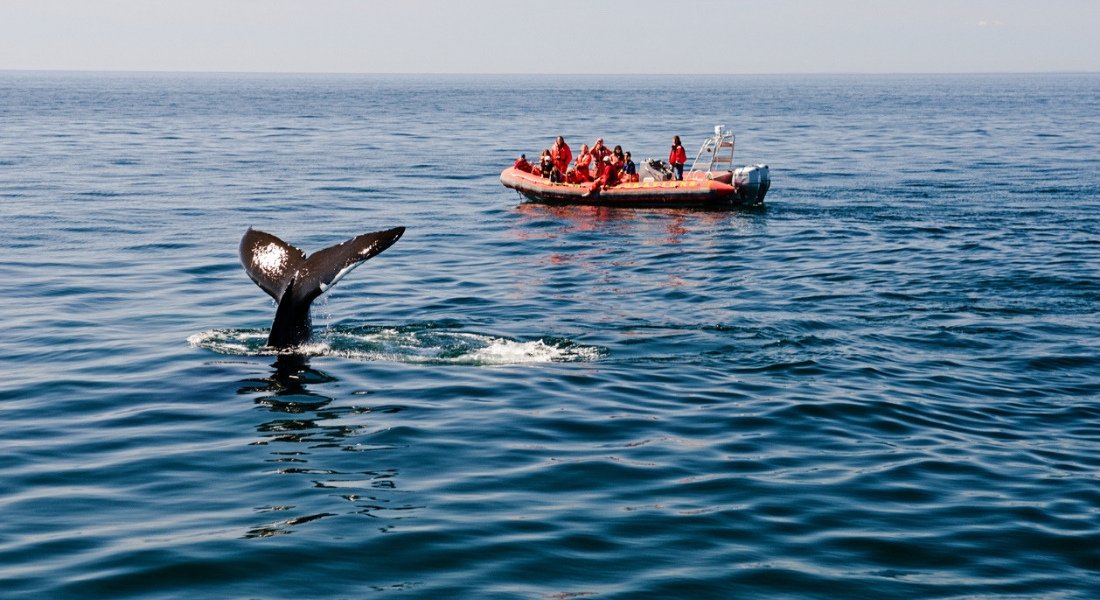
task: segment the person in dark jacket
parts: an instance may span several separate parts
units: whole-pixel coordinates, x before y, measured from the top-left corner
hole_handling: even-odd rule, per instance
[[[540,161],[539,163],[541,176],[549,179],[554,168],[554,163],[549,149],[544,149],[540,156]]]
[[[639,179],[636,166],[631,157],[631,152],[625,152],[625,159],[622,170],[622,180],[625,182],[637,182]]]

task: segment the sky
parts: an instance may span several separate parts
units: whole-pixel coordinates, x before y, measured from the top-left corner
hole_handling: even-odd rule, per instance
[[[0,0],[0,70],[287,72],[298,73],[723,74],[1100,72],[1100,0],[534,0]]]

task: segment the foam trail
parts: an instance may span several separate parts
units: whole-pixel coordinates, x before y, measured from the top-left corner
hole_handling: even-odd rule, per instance
[[[356,329],[348,331],[328,329],[317,341],[295,348],[295,353],[307,356],[333,356],[363,361],[384,361],[410,363],[498,366],[563,362],[586,362],[598,360],[607,353],[603,348],[576,344],[568,340],[551,338],[523,341],[476,333],[445,331],[421,327]],[[188,339],[190,345],[229,355],[276,355],[279,351],[267,345],[264,330],[238,330],[216,329],[192,335]]]

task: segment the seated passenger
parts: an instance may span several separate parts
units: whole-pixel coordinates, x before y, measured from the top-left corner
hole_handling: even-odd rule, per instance
[[[602,189],[619,184],[619,168],[615,165],[611,156],[605,156],[597,168],[596,178],[589,187],[588,191],[584,196],[594,195],[599,193]]]
[[[545,178],[549,178],[553,170],[554,166],[552,158],[549,149],[544,149],[540,157],[539,165],[540,171],[540,175]]]
[[[593,157],[586,144],[582,144],[580,152],[576,158],[575,164],[574,175],[575,182],[580,183],[592,181],[591,168]]]
[[[624,182],[639,182],[639,176],[637,172],[636,164],[632,160],[630,152],[625,152],[625,160],[622,171],[623,175],[622,178]]]
[[[515,162],[513,166],[515,169],[529,174],[532,170],[532,166],[530,162],[526,160],[525,154],[521,154],[521,155]]]
[[[592,153],[593,160],[596,164],[596,168],[599,169],[599,165],[603,160],[603,158],[609,155],[611,151],[604,144],[603,138],[598,138],[595,142],[590,152]]]
[[[622,169],[625,163],[625,157],[622,149],[620,145],[616,145],[610,156],[612,165],[617,173]]]

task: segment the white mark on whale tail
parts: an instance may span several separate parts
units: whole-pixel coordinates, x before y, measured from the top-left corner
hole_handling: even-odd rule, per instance
[[[253,255],[253,265],[265,273],[273,277],[281,273],[286,269],[288,261],[287,253],[285,249],[277,244],[270,243],[265,246],[257,249]]]

